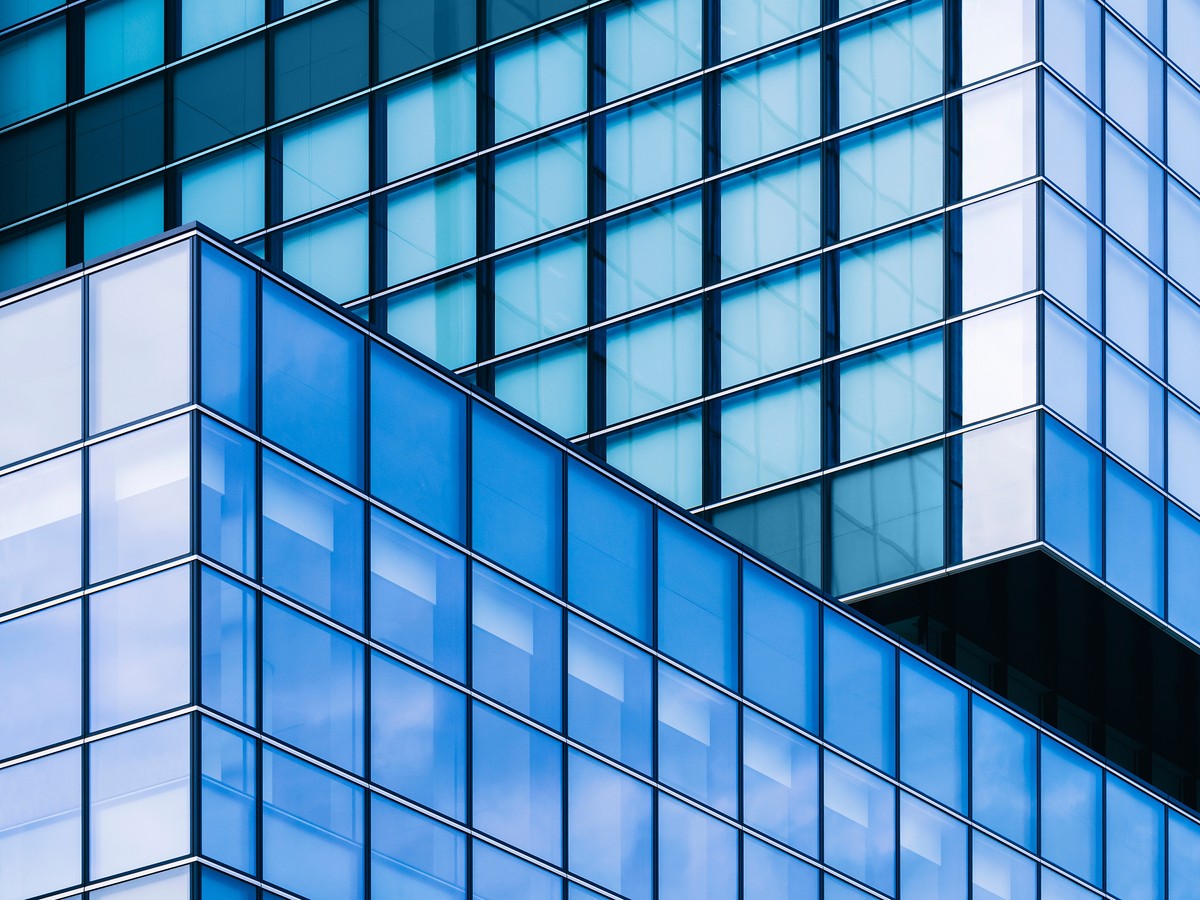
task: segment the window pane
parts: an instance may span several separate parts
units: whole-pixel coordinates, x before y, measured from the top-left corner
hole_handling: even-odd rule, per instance
[[[372,890],[383,896],[412,897],[465,897],[467,876],[465,835],[457,831],[374,794],[370,798],[372,827],[371,868]]]
[[[702,897],[712,900],[732,900],[738,896],[738,832],[730,826],[660,792],[658,796],[658,900],[692,900]]]
[[[65,202],[67,198],[67,124],[65,113],[39,120],[0,136],[0,164],[6,172],[7,188],[0,198],[0,223],[6,225]],[[87,137],[83,127],[87,124],[86,114],[82,125],[77,125],[77,144],[86,147]],[[47,268],[47,272],[62,267],[63,263]],[[15,285],[26,278],[10,283]]]
[[[712,522],[717,528],[754,548],[765,557],[777,563],[814,587],[821,584],[821,549],[822,545],[821,504],[822,487],[819,478],[795,487],[786,487],[712,510]]]
[[[774,383],[720,401],[721,454],[721,495],[728,496],[819,468],[821,449],[821,404],[819,371]]]
[[[474,0],[380,0],[377,29],[379,78],[383,80],[449,56],[469,47],[476,41],[476,10]]]
[[[256,661],[258,653],[256,636],[257,596],[253,591],[202,566],[200,580],[200,702],[218,711],[249,724],[255,723],[257,706]]]
[[[1051,191],[1044,193],[1044,286],[1057,299],[1087,322],[1100,328],[1101,322],[1103,292],[1101,288],[1103,243],[1101,229],[1083,218]]]
[[[720,365],[722,385],[726,387],[791,367],[815,358],[820,355],[821,285],[819,260],[812,261],[748,281],[723,291],[720,296]]]
[[[1200,826],[1171,809],[1168,813],[1168,869],[1171,879],[1170,900],[1195,900],[1200,894]]]
[[[387,284],[397,284],[472,256],[475,252],[476,185],[474,166],[467,166],[403,187],[387,196]]]
[[[7,39],[0,46],[0,124],[5,126],[60,104],[66,100],[66,17],[59,17]]]
[[[991,552],[1010,548],[1035,539],[1037,535],[1037,478],[1036,419],[1030,415],[965,433],[961,438],[962,468],[961,556],[968,559]]]
[[[1037,865],[1033,860],[978,832],[972,832],[972,897],[984,900],[1016,900],[1020,898],[1037,896]]]
[[[607,10],[605,19],[606,75],[606,99],[610,101],[698,69],[701,64],[701,0],[644,0],[636,4],[621,5]]]
[[[127,245],[156,235],[164,228],[164,191],[162,178],[152,177],[133,188],[106,195],[102,201],[85,205],[83,219],[83,258],[90,259],[122,249]]]
[[[1042,142],[1044,149],[1043,171],[1057,186],[1092,212],[1099,214],[1102,200],[1102,134],[1100,117],[1073,97],[1052,78],[1048,77],[1043,81],[1044,136]],[[1088,6],[1099,9],[1089,1]]]
[[[1112,240],[1108,238],[1105,249],[1105,332],[1113,341],[1157,373],[1163,371],[1163,279]]]
[[[653,893],[652,859],[653,793],[649,786],[572,749],[568,762],[568,817],[569,867],[573,872],[634,900],[651,897]]]
[[[265,120],[264,61],[264,40],[259,36],[206,55],[175,70],[173,82],[174,107],[173,114],[174,139],[173,152],[177,159],[263,127]],[[287,172],[285,155],[285,180]]]
[[[587,385],[588,351],[584,339],[562,343],[496,366],[494,371],[496,396],[560,435],[571,436],[587,432]]]
[[[877,889],[891,894],[895,888],[896,823],[895,788],[883,780],[825,750],[824,757],[824,804],[823,819],[826,862]]]
[[[700,396],[702,388],[702,308],[698,301],[678,305],[607,329],[605,333],[606,414],[608,423],[614,423]]]
[[[721,0],[720,10],[721,32],[721,58],[728,58],[773,42],[816,26],[820,20],[820,4],[810,0]]]
[[[1040,806],[1042,826],[1041,851],[1045,858],[1084,878],[1092,884],[1099,884],[1101,879],[1103,802],[1103,773],[1101,769],[1067,747],[1043,736],[1041,740],[1041,763],[1042,769]]]
[[[720,182],[721,217],[721,273],[726,277],[813,249],[820,243],[820,222],[818,198],[820,194],[820,160],[816,153],[808,153]]]
[[[1163,596],[1164,524],[1163,497],[1123,467],[1106,459],[1105,505],[1106,555],[1105,577],[1108,582],[1159,616],[1164,615]]]
[[[970,310],[1036,289],[1038,257],[1036,187],[1027,187],[963,207],[961,213],[962,267],[961,306],[963,310]]]
[[[497,260],[495,264],[495,350],[499,353],[551,336],[560,334],[587,323],[586,235],[579,233],[554,240]]]
[[[826,613],[824,620],[824,640],[822,657],[824,661],[824,735],[832,743],[848,751],[877,768],[891,775],[895,769],[896,682],[895,677],[895,648],[862,627],[840,615]]]
[[[817,745],[760,715],[744,709],[742,738],[743,818],[747,824],[814,857],[818,855],[819,831],[819,750]]]
[[[1162,804],[1112,774],[1106,775],[1106,887],[1110,893],[1133,900],[1164,897],[1164,810]]]
[[[972,815],[977,821],[1027,848],[1036,847],[1037,734],[1027,725],[988,702],[972,696],[972,781],[971,785]]]
[[[476,285],[474,269],[445,276],[391,296],[387,299],[386,320],[387,333],[449,368],[454,368],[476,361]]]
[[[968,92],[962,98],[962,194],[964,198],[1023,179],[1034,174],[1036,169],[1037,107],[1036,79],[1033,72]]]
[[[965,897],[967,877],[967,828],[963,823],[906,794],[900,794],[900,890],[902,895],[941,900]]]
[[[1163,171],[1157,164],[1110,128],[1106,128],[1105,174],[1105,221],[1111,228],[1154,262],[1160,264],[1163,260]]]
[[[6,873],[0,895],[5,900],[17,900],[72,886],[81,881],[82,830],[80,749],[71,749],[0,771],[0,793],[5,799],[0,811],[0,867]]]
[[[501,247],[584,218],[587,213],[586,178],[586,152],[583,126],[577,126],[519,147],[496,154],[494,165],[495,202],[494,240],[496,247]]]
[[[1101,514],[1101,455],[1057,422],[1047,418],[1044,438],[1045,470],[1055,473],[1055,478],[1046,482],[1043,508],[1045,535],[1047,541],[1091,571],[1099,574],[1102,532],[1097,523]]]
[[[255,543],[256,494],[255,447],[253,442],[206,418],[201,418],[200,537],[201,552],[250,576],[256,574]]]
[[[658,670],[658,776],[661,781],[729,815],[735,815],[737,810],[738,706],[736,701],[671,667],[660,664]]]
[[[285,131],[282,136],[282,216],[287,219],[366,190],[368,186],[368,112],[365,103],[357,103],[330,114],[307,120],[303,125]]]
[[[607,438],[606,462],[682,506],[689,507],[702,503],[701,434],[701,417],[699,411],[693,410],[679,415],[666,417]]]
[[[1036,52],[1036,8],[1032,0],[1016,0],[1000,4],[984,0],[966,0],[962,12],[962,80],[965,85],[994,74],[1009,70],[1033,59]]]
[[[84,90],[90,92],[161,64],[163,60],[163,6],[161,0],[108,0],[87,7],[84,25],[85,47]]]
[[[473,59],[419,78],[406,80],[386,96],[387,154],[387,180],[392,181],[473,151],[476,147],[476,79]],[[412,0],[399,0],[389,6],[409,5]]]
[[[64,219],[57,220],[42,220],[39,227],[11,232],[0,244],[0,283],[5,290],[49,274],[65,266],[66,254],[66,224]],[[0,139],[0,158],[5,157],[5,149]],[[0,221],[7,216],[0,204]],[[4,384],[12,384],[11,380],[6,379]],[[56,335],[64,334],[60,330]]]
[[[807,41],[722,71],[720,85],[721,164],[723,168],[739,164],[814,138],[820,131],[820,59],[817,41]],[[739,20],[723,19],[722,32],[726,45],[731,31],[755,14],[746,10]]]
[[[0,572],[0,611],[6,611],[77,588],[81,583],[82,491],[81,453],[73,453],[0,477]]]
[[[817,726],[818,695],[817,605],[813,600],[756,565],[743,565],[743,651],[742,690],[748,698],[764,705],[770,710],[815,733]]]
[[[605,150],[606,204],[609,210],[698,178],[701,173],[703,147],[701,133],[701,92],[698,82],[684,88],[656,96],[608,114],[604,121],[606,144]]]
[[[81,601],[72,601],[29,615],[10,620],[0,625],[0,759],[15,756],[80,735],[82,694],[81,675]],[[0,861],[8,854],[0,849]],[[0,847],[6,842],[0,837]]]
[[[254,427],[256,420],[255,362],[257,355],[256,326],[256,272],[205,242],[201,242],[201,401],[248,427]]]
[[[364,204],[336,212],[284,231],[282,235],[282,264],[285,271],[306,285],[339,304],[367,294],[369,285],[368,248],[369,223],[367,208]]]
[[[819,870],[796,858],[747,835],[743,840],[743,897],[771,897],[780,900],[805,900],[819,896]]]
[[[225,235],[236,237],[261,229],[264,223],[265,167],[262,147],[256,144],[248,144],[203,159],[199,162],[181,168],[181,222],[199,221]]]
[[[1167,560],[1168,620],[1193,637],[1200,638],[1200,522],[1173,504],[1168,504],[1168,553]]]
[[[1106,405],[1105,414],[1108,425],[1106,432],[1106,446],[1159,484],[1163,482],[1164,450],[1164,394],[1160,386],[1109,348],[1105,353]]]
[[[181,27],[182,40],[181,51],[185,55],[262,24],[264,11],[262,3],[257,0],[182,0]]]
[[[165,116],[163,78],[156,76],[143,79],[129,86],[94,99],[77,108],[76,120],[75,193],[80,196],[154,169],[162,164],[164,157],[163,140]],[[106,249],[115,249],[127,242],[116,240]]]
[[[368,81],[368,63],[369,20],[366,0],[354,0],[322,9],[311,15],[301,17],[274,31],[274,115],[278,121],[365,87]]]
[[[474,840],[472,850],[472,900],[502,900],[519,897],[523,900],[562,900],[562,879],[551,872],[528,863],[479,840]]]
[[[906,654],[900,654],[900,697],[899,701],[900,777],[904,782],[959,811],[966,810],[967,767],[967,693],[962,687]]]
[[[257,789],[256,785],[257,755],[255,738],[205,719],[201,719],[200,745],[201,835],[201,849],[203,853],[244,871],[255,872]]]
[[[1163,138],[1163,76],[1161,59],[1110,16],[1106,16],[1104,52],[1105,72],[1105,111],[1116,121],[1153,152],[1161,155]]]
[[[1037,374],[1036,306],[1033,300],[1026,301],[966,319],[961,323],[962,395],[962,420],[967,424],[1031,405],[1036,402]]]
[[[940,0],[922,0],[842,28],[838,34],[838,55],[839,73],[838,96],[840,125],[844,127],[911,104],[942,92],[942,10]]]
[[[699,193],[691,194],[611,220],[607,223],[605,281],[607,293],[606,309],[607,315],[616,315],[698,287],[702,282],[701,229],[701,206]]]
[[[1173,395],[1168,395],[1168,446],[1167,450],[1168,486],[1172,494],[1194,508],[1200,508],[1200,471],[1189,462],[1200,457],[1200,417]]]
[[[1053,305],[1046,305],[1044,317],[1044,335],[1045,347],[1043,360],[1046,370],[1044,378],[1045,403],[1088,434],[1098,438],[1102,435],[1103,414],[1102,397],[1103,358],[1101,341],[1081,328]]]
[[[494,72],[492,89],[495,105],[494,139],[498,142],[578,113],[586,108],[586,29],[580,20],[556,28],[540,30],[529,37],[501,47],[493,55]]]

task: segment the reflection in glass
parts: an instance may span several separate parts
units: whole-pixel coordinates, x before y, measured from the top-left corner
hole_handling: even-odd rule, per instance
[[[650,787],[573,749],[568,756],[568,829],[569,867],[576,873],[634,900],[651,897],[653,893],[652,864],[653,791]]]
[[[82,511],[82,453],[76,452],[0,476],[0,588],[0,611],[6,611],[79,587],[81,575]]]
[[[991,552],[1011,548],[1035,539],[1037,530],[1037,457],[1035,416],[1028,415],[962,434],[962,560],[970,559]]]
[[[81,750],[73,749],[0,770],[0,794],[5,800],[0,806],[0,868],[5,874],[0,883],[0,900],[20,900],[77,884],[81,881],[82,820],[81,807]]]

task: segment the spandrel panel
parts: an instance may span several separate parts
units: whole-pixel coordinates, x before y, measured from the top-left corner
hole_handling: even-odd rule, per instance
[[[900,889],[902,895],[917,896],[931,900],[951,900],[965,896],[967,877],[967,827],[960,821],[906,794],[900,794]]]
[[[961,308],[966,311],[1034,290],[1037,282],[1038,256],[1037,194],[1035,187],[1028,187],[961,208]]]
[[[702,102],[700,84],[696,82],[684,87],[631,105],[608,114],[604,119],[606,205],[609,210],[698,178],[701,174],[703,150],[702,133]]]
[[[82,833],[81,790],[81,750],[71,749],[0,771],[0,793],[5,799],[0,815],[0,863],[5,873],[0,892],[2,900],[18,900],[69,887],[81,881]]]
[[[721,71],[720,87],[721,164],[723,168],[739,164],[814,138],[820,133],[820,89],[821,77],[819,47],[817,41],[807,41]],[[722,32],[725,38],[742,23],[727,20]],[[747,11],[742,13],[743,21],[755,14]]]
[[[694,192],[607,222],[605,283],[607,293],[606,310],[608,315],[616,315],[698,287],[702,282],[702,227],[700,194]]]
[[[0,625],[0,759],[11,757],[80,735],[82,688],[81,657],[82,637],[81,614],[82,601],[71,601],[25,616],[10,620]],[[7,854],[0,849],[0,861]]]
[[[606,421],[611,424],[697,397],[702,393],[702,363],[703,329],[701,303],[695,301],[675,306],[610,328],[604,334],[606,383]]]
[[[905,654],[901,654],[899,678],[899,775],[901,780],[954,809],[964,813],[967,807],[967,748],[968,694],[965,688],[946,678],[931,667]]]
[[[812,372],[800,377],[783,380],[721,400],[720,407],[721,495],[728,496],[785,479],[819,468],[821,452],[821,385],[819,372]]]
[[[743,818],[746,824],[813,857],[818,856],[819,830],[819,749],[816,744],[756,713],[744,708],[742,730]]]
[[[879,890],[891,894],[895,889],[896,822],[896,789],[881,778],[825,750],[824,755],[823,778],[823,823],[825,844],[825,862]]]
[[[811,261],[741,283],[722,292],[720,296],[720,369],[723,388],[803,363],[820,356],[821,290],[820,260]]]
[[[606,100],[611,101],[700,68],[702,37],[701,0],[646,0],[636,4],[619,5],[606,11],[604,26],[606,54],[604,68],[606,79]]]
[[[468,153],[476,149],[476,74],[473,59],[415,79],[407,79],[385,97],[387,137],[386,180],[392,181]]]
[[[1037,306],[1035,300],[1027,300],[967,319],[961,323],[962,385],[962,420],[965,425],[1031,405],[1036,401],[1037,381]]]
[[[964,198],[1035,175],[1037,156],[1037,86],[1035,73],[1028,73],[963,94],[962,101],[962,193]]]
[[[991,75],[1007,71],[1033,59],[1036,52],[1037,12],[1034,0],[1006,0],[1002,4],[988,0],[964,0],[962,12],[961,37],[962,77],[963,84],[969,84]]]
[[[494,140],[498,142],[581,112],[586,108],[587,32],[583,23],[577,20],[558,27],[541,30],[526,38],[503,46],[494,52],[492,89],[495,106]]]
[[[659,780],[729,815],[735,815],[737,808],[738,710],[736,701],[673,668],[660,663],[658,668],[657,743]]]
[[[819,155],[812,151],[720,182],[721,226],[720,242],[721,274],[726,277],[814,249],[821,241],[819,206],[821,171]]]
[[[653,894],[653,790],[643,782],[632,778],[577,751],[569,751],[568,758],[568,865],[573,872],[634,900],[648,900]]]
[[[5,126],[64,102],[66,98],[66,17],[60,17],[9,38],[0,44],[0,124]]]
[[[726,59],[812,28],[820,23],[820,4],[810,0],[720,0],[721,40],[721,58]]]
[[[7,474],[0,479],[0,569],[4,574],[0,582],[0,610],[7,611],[77,588],[81,582],[82,518],[83,479],[81,454],[77,452]]]
[[[444,891],[451,896],[465,896],[467,880],[466,837],[460,832],[377,795],[372,795],[370,799],[372,830],[370,874],[373,891],[385,896],[419,896],[431,890],[435,895]]]
[[[659,792],[657,824],[658,864],[658,900],[693,900],[698,897],[707,897],[713,900],[731,900],[736,897],[739,883],[738,860],[738,832],[732,827],[664,794]]]
[[[961,439],[962,465],[962,498],[961,553],[964,560],[1017,546],[1037,538],[1037,445],[1035,416],[1024,416],[964,433]]]

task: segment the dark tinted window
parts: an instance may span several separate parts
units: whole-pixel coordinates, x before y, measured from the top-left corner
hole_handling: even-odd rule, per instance
[[[475,0],[380,0],[378,42],[380,79],[386,79],[446,57],[473,46],[476,36]]]
[[[368,59],[369,22],[366,0],[357,0],[303,17],[276,32],[274,39],[275,106],[274,115],[277,121],[365,87],[368,81]]]
[[[161,77],[155,77],[99,98],[81,107],[77,113],[76,126],[76,195],[83,195],[157,167],[163,163],[163,83]]]
[[[0,192],[0,224],[7,224],[66,201],[66,127],[65,116],[55,116],[12,131],[0,137],[0,171],[3,175],[4,187]]]
[[[264,50],[262,38],[257,38],[215,53],[209,54],[177,71],[174,88],[174,151],[177,159],[260,127],[264,124]]]

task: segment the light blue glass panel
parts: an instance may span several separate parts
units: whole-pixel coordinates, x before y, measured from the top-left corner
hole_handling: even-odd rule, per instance
[[[92,595],[88,605],[88,652],[89,728],[95,731],[186,704],[190,700],[191,616],[190,569],[180,567]]]
[[[233,149],[180,169],[181,195],[181,222],[199,221],[225,235],[238,237],[261,229],[264,225],[265,167],[262,146],[250,144]]]
[[[633,900],[652,897],[653,892],[653,791],[649,786],[572,749],[568,759],[568,865],[573,872]]]
[[[838,61],[839,69],[838,96],[840,126],[845,127],[928,98],[942,91],[942,6],[940,0],[920,0],[845,27],[838,32]]]
[[[964,688],[906,654],[900,655],[899,734],[899,774],[901,780],[956,810],[965,811],[967,803],[967,693]]]
[[[518,897],[524,900],[561,900],[563,887],[562,879],[545,869],[532,865],[479,840],[474,840],[472,850],[472,900],[505,900]]]
[[[0,866],[6,875],[0,885],[1,900],[18,900],[69,887],[81,881],[82,830],[80,749],[71,749],[0,771],[0,793],[5,799],[0,808]]]
[[[610,101],[698,69],[701,64],[702,31],[701,0],[642,0],[638,3],[616,6],[605,11],[605,57],[606,99]]]
[[[720,249],[722,277],[726,277],[813,249],[820,243],[820,156],[815,152],[810,152],[729,179],[720,183],[721,222]]]
[[[1200,825],[1173,810],[1168,810],[1167,849],[1168,857],[1167,867],[1170,879],[1170,900],[1197,900],[1200,896]]]
[[[652,771],[653,710],[651,657],[629,644],[576,616],[568,618],[568,657],[567,688],[568,732],[571,737],[627,765],[647,773]]]
[[[191,818],[191,759],[190,720],[185,716],[104,739],[89,745],[89,878],[96,879],[187,854],[190,846]]]
[[[587,322],[587,257],[586,234],[581,232],[547,242],[498,260],[494,263],[495,331],[495,352],[501,353],[546,337],[562,334]]]
[[[11,757],[80,735],[82,688],[81,681],[81,601],[72,601],[0,624],[0,759]]]
[[[362,484],[363,378],[363,336],[269,279],[263,285],[262,334],[262,411],[264,436],[354,484]]]
[[[467,871],[466,858],[466,836],[460,832],[374,794],[369,798],[372,830],[370,869],[373,893],[383,896],[426,898],[437,900],[466,896]]]
[[[1073,97],[1053,77],[1046,77],[1043,83],[1043,96],[1045,137],[1042,143],[1044,156],[1043,171],[1059,188],[1096,215],[1100,215],[1102,200],[1102,134],[1100,117]],[[1097,6],[1090,0],[1083,0],[1090,6]]]
[[[1111,460],[1107,460],[1105,493],[1106,513],[1106,581],[1158,615],[1163,615],[1164,560],[1164,525],[1162,496],[1135,476]]]
[[[1102,392],[1103,346],[1100,340],[1083,329],[1052,305],[1046,305],[1044,319],[1044,392],[1046,404],[1090,435],[1100,438],[1103,419]]]
[[[701,437],[702,425],[700,411],[690,411],[680,415],[672,416],[608,437],[606,459],[609,464],[682,506],[689,507],[697,505],[702,501]]]
[[[854,235],[941,205],[943,196],[943,129],[941,108],[936,108],[841,139],[839,143],[839,228],[842,236]]]
[[[1200,232],[1200,201],[1174,179],[1168,179],[1167,202],[1167,263],[1170,274],[1192,293],[1200,295],[1200,260],[1194,252],[1194,236]]]
[[[47,23],[20,33],[0,43],[0,125],[7,125],[62,103],[66,100],[66,17],[60,17]]]
[[[587,32],[581,20],[560,27],[540,30],[529,37],[501,47],[493,55],[494,68],[492,89],[495,106],[494,138],[498,142],[583,111],[587,104]]]
[[[254,427],[257,419],[256,376],[257,342],[256,337],[257,327],[256,272],[206,242],[201,242],[200,360],[201,366],[200,398],[202,402],[248,427]]]
[[[817,729],[818,695],[818,606],[813,600],[756,565],[742,565],[743,636],[742,690],[748,698],[764,705],[770,710],[815,733]]]
[[[1164,393],[1159,385],[1109,348],[1106,352],[1106,443],[1107,447],[1157,483],[1162,483],[1164,471],[1163,466],[1164,436],[1163,407]]]
[[[1163,257],[1163,171],[1157,164],[1110,128],[1106,128],[1105,178],[1105,221],[1112,229],[1155,263],[1162,264]]]
[[[902,792],[900,799],[900,896],[927,898],[931,900],[954,900],[967,896],[967,828],[962,822]]]
[[[476,360],[476,286],[474,269],[470,269],[431,281],[387,298],[386,327],[388,333],[449,368],[455,368]]]
[[[771,897],[777,900],[809,900],[819,896],[819,871],[814,867],[761,841],[746,835],[743,841],[743,897]]]
[[[1099,105],[1100,101],[1101,79],[1101,7],[1090,0],[1063,0],[1057,3],[1044,5],[1042,10],[1044,42],[1043,58],[1070,83]]]
[[[721,71],[720,83],[721,168],[739,164],[814,138],[820,133],[820,55],[818,41],[808,41]],[[746,11],[742,21],[723,21],[722,33],[725,38],[754,13]]]
[[[838,253],[838,328],[840,349],[846,349],[934,321],[942,316],[944,307],[943,228],[941,219],[935,219],[856,245]]]
[[[265,452],[262,463],[262,578],[267,584],[353,628],[361,629],[363,620],[363,587],[364,529],[362,500],[273,453]]]
[[[743,818],[746,824],[813,857],[819,855],[819,750],[816,744],[746,708],[743,712],[742,740]]]
[[[563,343],[496,366],[494,375],[496,396],[555,432],[564,436],[581,434],[587,430],[587,400],[588,348],[584,340]]]
[[[472,657],[473,687],[503,703],[556,729],[561,727],[562,703],[561,689],[563,660],[561,607],[476,563],[472,578]]]
[[[1163,372],[1163,279],[1110,239],[1106,243],[1105,333],[1117,344],[1158,373]]]
[[[371,631],[375,639],[459,680],[465,679],[465,623],[466,563],[462,555],[410,526],[376,509],[371,509]]]
[[[256,784],[257,764],[256,741],[252,737],[203,718],[200,727],[201,852],[215,859],[246,872],[255,871],[257,789]]]
[[[90,540],[88,580],[92,583],[185,553],[190,548],[190,445],[188,417],[181,417],[95,445],[89,453],[88,519]]]
[[[496,154],[494,165],[495,206],[494,213],[494,240],[496,248],[504,246],[584,218],[587,213],[587,170],[584,126],[576,126],[519,147]]]
[[[463,820],[467,811],[467,701],[464,694],[377,653],[371,653],[371,778],[378,784],[447,815]]]
[[[285,271],[314,290],[339,303],[358,298],[368,292],[368,245],[369,221],[366,206],[359,206],[336,212],[313,221],[284,231],[282,237],[282,264]]]
[[[201,419],[200,526],[200,544],[201,552],[245,574],[255,575],[256,496],[255,447],[253,442],[205,417]]]
[[[558,448],[479,403],[473,403],[472,440],[472,547],[519,574],[556,593],[561,590],[562,568],[562,454]]]
[[[184,403],[190,398],[189,374],[190,242],[181,242],[92,275],[89,279],[89,431],[93,434]]]
[[[27,232],[10,236],[0,243],[0,284],[6,289],[40,278],[66,266],[66,224],[64,219]]]
[[[720,0],[720,56],[724,59],[770,44],[818,25],[820,21],[820,4],[810,0]]]
[[[721,458],[721,495],[728,496],[819,468],[821,449],[821,393],[819,372],[812,372],[800,377],[773,383],[720,401]]]
[[[83,491],[81,453],[72,453],[0,477],[0,572],[0,610],[6,611],[77,588],[81,583],[82,502]]]
[[[650,642],[652,582],[652,507],[642,499],[592,468],[574,460],[568,460],[567,541],[568,563],[567,600],[646,642]]]
[[[1200,522],[1173,504],[1168,504],[1167,586],[1168,594],[1168,621],[1195,638],[1200,639]]]
[[[738,833],[734,828],[660,792],[658,796],[657,838],[658,850],[658,900],[732,900],[738,896]]]
[[[943,564],[943,448],[936,446],[851,470],[834,478],[832,508],[832,590],[839,595],[894,580]]]
[[[253,28],[263,22],[264,8],[261,0],[182,0],[181,19],[181,53],[187,54]]]
[[[839,429],[839,455],[842,460],[849,460],[938,432],[943,428],[943,357],[942,332],[938,330],[841,363],[839,370],[840,406]]]
[[[1113,119],[1153,152],[1161,156],[1163,148],[1163,66],[1160,58],[1112,17],[1106,17],[1104,56],[1105,72],[1105,110]],[[1162,5],[1158,0],[1151,0],[1147,5]]]
[[[400,283],[472,256],[476,248],[476,184],[474,166],[465,166],[400,189],[387,196],[387,284]]]
[[[1100,228],[1083,217],[1051,191],[1047,190],[1044,195],[1044,286],[1057,299],[1083,319],[1099,329],[1102,325],[1103,233]]]
[[[1161,803],[1111,773],[1106,778],[1106,888],[1111,894],[1132,900],[1159,900],[1164,897],[1164,809]]]
[[[703,333],[702,310],[699,300],[677,305],[610,328],[605,333],[606,408],[607,422],[614,423],[699,396],[702,389],[702,363]]]
[[[84,91],[91,92],[160,64],[163,60],[164,45],[163,0],[107,0],[87,7],[84,23]]]
[[[1103,801],[1103,773],[1101,769],[1064,745],[1043,736],[1041,740],[1041,758],[1040,805],[1042,832],[1041,855],[1095,885],[1101,882]]]
[[[734,700],[673,668],[660,664],[658,671],[658,776],[661,781],[729,815],[737,814],[738,705]]]
[[[312,900],[355,900],[363,897],[364,851],[364,796],[361,788],[273,748],[264,747],[262,753],[262,861],[264,878]]]
[[[702,281],[701,205],[699,193],[693,193],[610,221],[607,226],[605,283],[607,292],[606,313],[613,316],[698,287]]]
[[[368,111],[365,103],[358,103],[329,114],[307,120],[303,125],[284,131],[281,138],[282,160],[282,217],[288,219],[366,190],[368,186]]]
[[[472,738],[472,821],[474,826],[528,852],[554,863],[561,861],[562,847],[563,764],[561,744],[549,736],[526,727],[482,704],[473,705]]]
[[[604,123],[606,143],[605,149],[606,207],[612,209],[700,177],[703,155],[701,90],[697,81],[678,90],[659,95],[608,114]]]
[[[1100,572],[1101,532],[1097,524],[1101,511],[1101,455],[1056,421],[1047,418],[1044,441],[1045,471],[1054,473],[1054,477],[1046,480],[1043,516],[1046,540],[1091,571]]]
[[[972,833],[972,900],[1018,900],[1037,897],[1037,866],[1035,861],[976,831]]]
[[[83,259],[92,259],[160,233],[164,226],[164,194],[162,180],[153,177],[133,188],[106,195],[102,200],[85,206],[83,213]]]
[[[890,644],[843,616],[825,612],[823,649],[824,725],[823,734],[832,743],[888,774],[895,772],[896,690],[895,667],[895,649]]]
[[[1200,93],[1189,86],[1173,71],[1168,70],[1167,81],[1167,162],[1194,186],[1200,187],[1200,160],[1191,149],[1200,145]],[[1200,15],[1194,12],[1187,13],[1197,17],[1197,25],[1200,26]],[[1174,57],[1178,63],[1180,58]]]
[[[731,550],[673,516],[660,512],[658,516],[658,644],[660,649],[715,680],[732,688],[736,686],[738,669],[737,638],[738,558]]]
[[[824,857],[826,862],[843,872],[881,891],[891,894],[895,889],[896,832],[896,789],[882,779],[828,751],[824,751],[823,796]]]
[[[256,627],[257,596],[253,591],[202,566],[200,578],[200,702],[225,714],[247,723],[256,723],[256,660],[257,656]]]
[[[820,353],[821,287],[819,260],[812,261],[745,282],[722,292],[720,299],[720,361],[722,385],[729,386],[796,365],[817,357]]]
[[[267,733],[351,771],[362,773],[364,752],[364,655],[362,646],[350,638],[274,601],[265,601],[263,609],[262,663],[263,727]]]
[[[1167,311],[1167,325],[1168,379],[1171,385],[1181,391],[1194,401],[1200,401],[1200,357],[1195,352],[1195,348],[1200,345],[1200,309],[1182,294],[1172,288],[1168,290]]]
[[[1200,10],[1187,0],[1166,0],[1166,12],[1171,32],[1168,38],[1167,50],[1173,60],[1195,78],[1200,78],[1200,46],[1188,41],[1184,35],[1197,32],[1200,27]]]
[[[387,132],[387,180],[392,181],[473,151],[476,147],[476,85],[474,60],[469,60],[419,78],[406,80],[386,97]]]
[[[1032,728],[989,702],[972,695],[971,725],[972,747],[971,812],[975,820],[1027,848],[1036,848],[1037,735]]]

